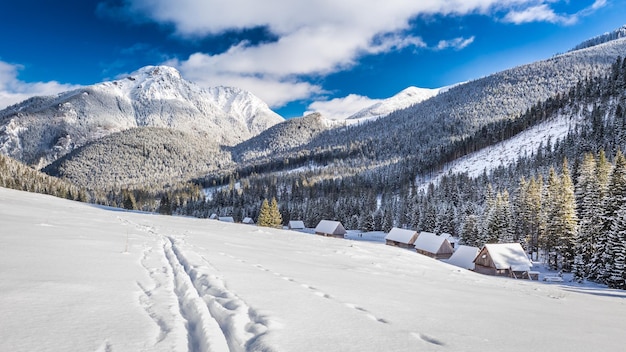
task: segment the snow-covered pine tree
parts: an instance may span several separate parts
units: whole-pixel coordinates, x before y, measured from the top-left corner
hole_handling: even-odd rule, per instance
[[[626,289],[626,274],[625,270],[626,260],[626,204],[622,204],[619,210],[616,212],[614,221],[612,222],[612,226],[608,236],[607,247],[611,247],[612,258],[610,265],[610,272],[607,274],[608,278],[606,283],[612,288]]]
[[[560,234],[560,222],[558,214],[559,210],[559,197],[561,189],[560,180],[554,168],[552,166],[549,171],[544,200],[544,203],[542,204],[543,216],[545,220],[545,227],[540,235],[539,241],[541,249],[542,249],[547,257],[548,265],[553,269],[558,269],[557,252],[558,241]]]
[[[479,223],[478,215],[470,214],[465,217],[465,220],[462,226],[461,235],[461,243],[470,246],[479,247],[485,243],[480,236]]]
[[[607,237],[598,239],[598,255],[594,258],[593,265],[596,280],[605,283],[609,280],[615,263],[614,243],[612,243],[608,237],[616,217],[617,212],[622,205],[626,203],[626,159],[620,150],[618,150],[615,157],[615,164],[609,178],[607,195],[603,203],[602,234]]]
[[[564,159],[560,185],[561,186],[559,210],[558,214],[561,222],[561,228],[558,247],[563,260],[562,266],[564,270],[571,271],[575,254],[575,247],[578,225],[578,218],[576,214],[576,203],[574,193],[574,188],[570,174],[567,159]]]

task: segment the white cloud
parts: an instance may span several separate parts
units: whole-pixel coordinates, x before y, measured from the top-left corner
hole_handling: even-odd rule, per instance
[[[244,0],[219,1],[215,0],[124,0],[122,9],[106,5],[99,8],[102,12],[127,14],[139,21],[152,21],[173,27],[176,35],[182,38],[195,38],[210,35],[219,35],[227,31],[263,27],[276,36],[276,40],[255,45],[245,42],[238,43],[224,52],[213,54],[198,52],[183,60],[176,62],[176,66],[186,78],[212,85],[230,85],[239,81],[244,88],[265,99],[274,107],[321,91],[321,87],[303,82],[312,77],[320,77],[353,66],[364,55],[384,53],[409,48],[425,48],[426,44],[419,35],[411,32],[410,21],[421,15],[463,15],[473,13],[490,15],[508,13],[506,21],[517,23],[531,21],[566,22],[567,18],[555,14],[547,4],[556,0],[424,0],[420,1],[390,0],[383,2],[376,0],[344,0],[340,1],[318,0],[299,1],[287,0],[256,1]],[[474,37],[462,38],[441,41],[434,49],[442,50],[448,48],[459,50],[472,43]],[[596,0],[596,5],[601,7],[603,0]]]
[[[4,108],[27,99],[33,96],[53,95],[62,92],[80,87],[76,85],[62,84],[55,81],[45,82],[25,82],[18,79],[18,72],[23,68],[19,65],[15,65],[0,61],[0,109]]]
[[[375,99],[371,99],[367,97],[354,94],[351,94],[342,98],[336,98],[326,101],[318,101],[314,102],[308,106],[308,110],[305,115],[315,112],[319,112],[323,116],[329,119],[338,120],[345,119],[365,108],[369,107],[381,100]]]
[[[504,21],[516,24],[520,24],[534,22],[543,22],[556,23],[566,25],[576,24],[580,18],[591,14],[607,4],[607,0],[595,0],[593,4],[573,14],[558,14],[547,4],[554,1],[546,0],[539,4],[519,10],[512,10],[504,17]]]
[[[455,50],[460,50],[466,47],[472,43],[474,42],[475,36],[471,36],[470,38],[465,38],[461,37],[455,38],[451,40],[440,40],[436,47],[436,50],[442,50],[451,48]]]

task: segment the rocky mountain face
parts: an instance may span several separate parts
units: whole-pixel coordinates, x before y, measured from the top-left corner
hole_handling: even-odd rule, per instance
[[[165,66],[147,66],[119,80],[98,84],[48,97],[35,97],[0,111],[0,152],[37,168],[41,168],[77,148],[110,134],[138,127],[157,127],[174,129],[182,132],[198,134],[220,145],[234,145],[250,138],[284,120],[262,101],[250,93],[236,88],[220,87],[204,89],[182,78],[176,69]]]

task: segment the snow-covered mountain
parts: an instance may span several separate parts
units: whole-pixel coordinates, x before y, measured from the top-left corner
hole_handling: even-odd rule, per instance
[[[49,97],[36,97],[10,107],[0,112],[0,151],[26,163],[40,168],[78,147],[109,134],[140,126],[171,128],[189,133],[199,133],[223,145],[233,145],[247,139],[284,120],[262,101],[250,93],[236,88],[220,87],[204,89],[191,82],[184,80],[176,69],[165,66],[147,66],[119,80],[101,83]]]
[[[438,88],[436,89],[420,88],[411,86],[403,90],[397,94],[391,97],[378,102],[350,116],[347,120],[359,120],[361,121],[375,119],[388,115],[393,112],[399,110],[404,109],[428,99],[436,95],[445,89]]]

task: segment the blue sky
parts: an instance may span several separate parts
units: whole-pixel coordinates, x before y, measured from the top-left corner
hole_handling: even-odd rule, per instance
[[[547,58],[570,49],[580,42],[626,24],[626,1],[608,0],[341,0],[256,0],[57,0],[22,0],[3,3],[0,20],[0,108],[34,95],[52,94],[79,86],[113,79],[147,65],[167,64],[178,68],[185,78],[206,87],[221,85],[235,86],[249,90],[264,100],[284,117],[301,116],[314,102],[330,114],[348,104],[357,109],[382,98],[389,97],[409,86],[435,88],[477,78],[511,67]]]

